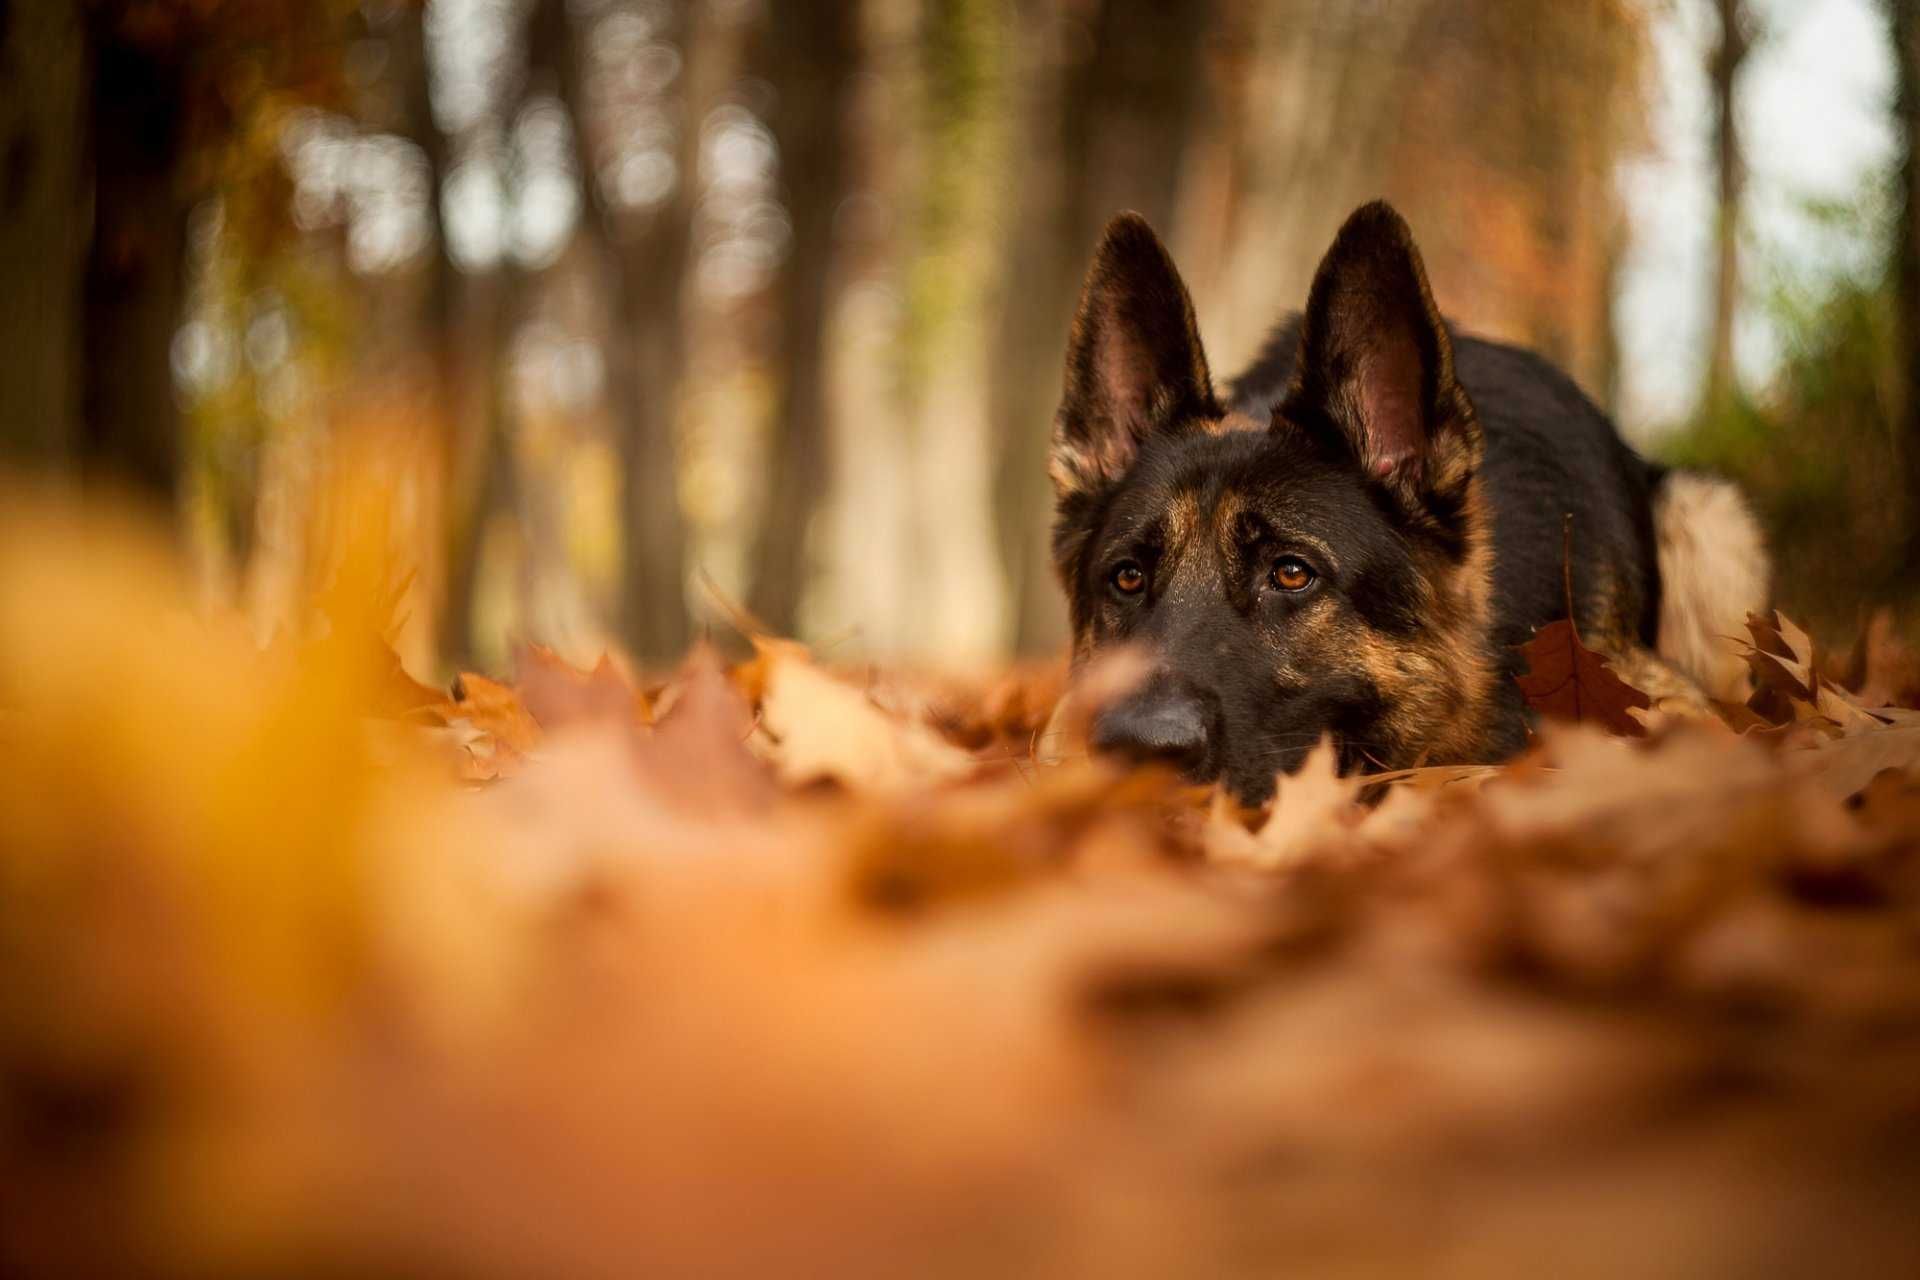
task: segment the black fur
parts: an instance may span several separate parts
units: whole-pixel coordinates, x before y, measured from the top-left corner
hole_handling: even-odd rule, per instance
[[[1275,773],[1293,769],[1323,731],[1334,733],[1347,768],[1385,762],[1386,747],[1369,728],[1381,710],[1381,690],[1361,674],[1324,672],[1311,679],[1275,679],[1275,664],[1303,657],[1289,643],[1286,623],[1306,601],[1261,588],[1260,577],[1271,553],[1309,539],[1334,551],[1315,560],[1324,577],[1309,595],[1337,592],[1384,634],[1405,636],[1420,626],[1416,572],[1390,514],[1343,461],[1306,436],[1252,431],[1171,435],[1149,442],[1126,481],[1106,495],[1070,591],[1092,648],[1127,642],[1152,652],[1180,695],[1203,706],[1210,747],[1185,769],[1196,777],[1218,778],[1251,802],[1271,794]],[[1116,563],[1135,560],[1155,574],[1165,566],[1167,505],[1175,495],[1189,495],[1200,509],[1213,510],[1228,492],[1240,496],[1251,513],[1225,560],[1216,591],[1162,600],[1157,587],[1137,602],[1116,597],[1108,582]]]
[[[1562,372],[1539,355],[1510,345],[1454,335],[1455,372],[1473,401],[1487,441],[1481,470],[1494,524],[1494,588],[1497,645],[1509,655],[1544,623],[1566,615],[1565,546],[1570,533],[1574,615],[1582,628],[1604,633],[1615,611],[1632,620],[1634,640],[1653,646],[1660,605],[1651,498],[1664,472],[1627,446],[1608,417]],[[1300,337],[1299,316],[1280,325],[1251,365],[1229,385],[1228,401],[1231,408],[1263,420],[1282,400],[1294,376]]]
[[[1185,285],[1149,227],[1131,214],[1115,219],[1097,251],[1070,341],[1064,399],[1054,428],[1055,560],[1069,595],[1078,659],[1119,643],[1146,650],[1155,664],[1147,684],[1100,714],[1094,745],[1169,764],[1259,802],[1323,735],[1331,735],[1349,768],[1499,759],[1525,743],[1527,710],[1512,677],[1522,666],[1516,648],[1568,609],[1598,647],[1652,646],[1660,606],[1651,499],[1657,477],[1568,378],[1531,352],[1453,334],[1434,303],[1410,229],[1386,204],[1374,204],[1350,217],[1321,264],[1304,315],[1283,324],[1222,405],[1216,401]]]

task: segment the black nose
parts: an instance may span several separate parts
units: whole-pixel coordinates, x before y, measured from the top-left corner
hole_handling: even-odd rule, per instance
[[[1096,718],[1091,742],[1096,751],[1114,754],[1135,763],[1166,765],[1196,778],[1209,774],[1212,750],[1212,736],[1207,706],[1198,695],[1173,685],[1164,684],[1137,692],[1107,708]]]

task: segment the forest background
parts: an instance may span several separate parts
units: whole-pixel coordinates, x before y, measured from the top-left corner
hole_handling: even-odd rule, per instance
[[[1872,606],[1912,615],[1920,567],[1920,254],[1913,159],[1920,132],[1920,5],[1907,0],[1388,0],[1334,5],[1298,0],[364,0],[10,0],[0,5],[0,313],[0,458],[84,489],[129,489],[172,511],[206,598],[243,605],[263,639],[288,625],[325,575],[326,477],[355,442],[376,448],[391,486],[393,561],[406,566],[398,647],[416,672],[501,663],[520,637],[586,660],[611,644],[660,663],[743,610],[833,657],[968,661],[1058,651],[1065,619],[1046,561],[1045,443],[1069,316],[1097,229],[1114,210],[1139,209],[1165,234],[1192,286],[1217,377],[1231,375],[1304,291],[1315,260],[1346,211],[1384,194],[1415,224],[1442,304],[1462,328],[1535,346],[1568,368],[1650,455],[1729,471],[1747,483],[1781,550],[1780,603],[1825,632],[1850,635]]]

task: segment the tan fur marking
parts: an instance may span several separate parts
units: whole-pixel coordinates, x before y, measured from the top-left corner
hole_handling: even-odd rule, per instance
[[[1224,417],[1205,423],[1204,430],[1211,435],[1220,435],[1237,431],[1256,431],[1263,432],[1269,429],[1270,423],[1239,412],[1229,412]]]
[[[1165,508],[1164,534],[1169,552],[1179,555],[1197,539],[1202,520],[1197,495],[1190,492],[1182,492],[1174,495]]]
[[[1436,551],[1415,550],[1424,599],[1418,604],[1426,625],[1411,639],[1389,638],[1373,631],[1327,596],[1315,601],[1293,618],[1288,635],[1297,661],[1275,664],[1271,677],[1283,686],[1296,686],[1316,673],[1342,672],[1366,678],[1380,691],[1385,710],[1372,741],[1351,744],[1366,758],[1384,769],[1481,761],[1492,733],[1501,671],[1486,642],[1491,628],[1493,549],[1482,480],[1468,472],[1464,499],[1464,554],[1457,561]],[[1244,499],[1230,491],[1210,510],[1202,511],[1195,494],[1179,494],[1167,505],[1166,524],[1170,603],[1189,591],[1203,591],[1215,560],[1229,557]],[[1220,557],[1195,554],[1206,531],[1219,543]],[[1471,422],[1463,437],[1470,449],[1478,449],[1478,425]],[[1076,651],[1084,658],[1091,648],[1091,636],[1076,636]],[[1229,417],[1230,429],[1243,429],[1250,419]]]
[[[1690,678],[1641,645],[1633,644],[1607,654],[1608,660],[1620,677],[1628,684],[1649,696],[1656,710],[1670,714],[1698,718],[1709,718],[1713,713],[1707,694]]]
[[[1223,555],[1231,555],[1236,542],[1238,525],[1245,508],[1245,498],[1231,489],[1222,494],[1210,514],[1211,527],[1214,540]]]
[[[1380,690],[1387,709],[1382,722],[1382,741],[1374,752],[1393,756],[1379,761],[1389,767],[1470,762],[1482,755],[1495,710],[1499,671],[1484,643],[1491,624],[1492,547],[1481,483],[1477,475],[1469,480],[1464,506],[1466,553],[1457,564],[1433,555],[1422,567],[1422,578],[1432,591],[1425,609],[1431,625],[1410,643],[1389,641],[1367,630],[1355,648],[1365,672]]]

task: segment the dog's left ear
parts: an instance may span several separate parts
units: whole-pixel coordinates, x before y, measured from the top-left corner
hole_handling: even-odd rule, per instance
[[[1300,351],[1293,382],[1281,406],[1281,417],[1311,429],[1330,426],[1370,478],[1412,503],[1462,499],[1482,453],[1481,434],[1470,401],[1455,379],[1451,341],[1430,292],[1422,260],[1407,223],[1389,204],[1375,201],[1350,216],[1318,269],[1304,317]]]
[[[1171,257],[1148,223],[1136,213],[1120,213],[1107,226],[1088,274],[1069,341],[1063,393],[1053,432],[1051,468],[1057,496],[1064,502],[1122,478],[1147,440],[1158,433],[1184,431],[1200,420],[1220,416],[1189,295]]]

